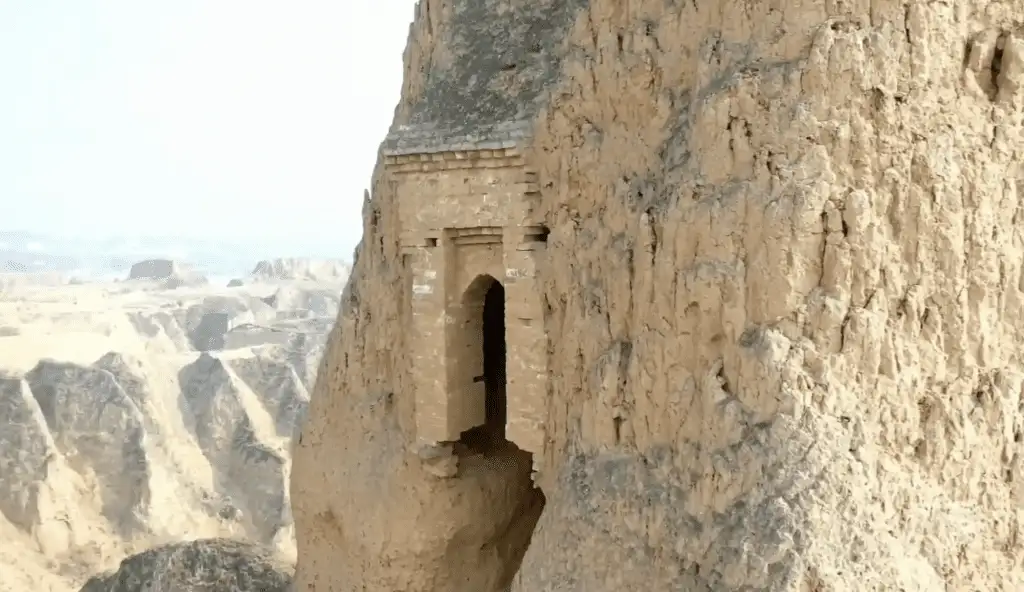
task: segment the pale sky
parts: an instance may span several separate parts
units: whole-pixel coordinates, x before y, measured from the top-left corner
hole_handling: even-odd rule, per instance
[[[173,237],[276,238],[290,241],[339,244],[339,256],[348,258],[361,233],[360,213],[363,189],[368,187],[378,145],[386,133],[401,89],[402,57],[415,0],[37,0],[0,0],[0,229],[106,236],[124,233]]]

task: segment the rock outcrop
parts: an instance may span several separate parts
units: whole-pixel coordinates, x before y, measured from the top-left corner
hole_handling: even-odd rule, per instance
[[[180,263],[171,260],[163,259],[154,259],[135,262],[130,268],[128,280],[156,280],[165,279],[183,274],[189,271]]]
[[[183,368],[179,374],[182,396],[182,405],[197,443],[213,467],[217,490],[230,497],[238,514],[237,519],[248,527],[252,535],[261,542],[270,542],[290,521],[286,481],[288,477],[287,448],[290,444],[291,429],[284,441],[275,441],[279,424],[260,403],[259,398],[220,360],[203,352],[195,362]]]
[[[61,592],[80,587],[85,578],[150,545],[179,540],[219,536],[259,541],[286,557],[294,556],[294,534],[287,490],[291,446],[307,410],[311,383],[333,317],[316,315],[316,310],[336,311],[339,287],[302,281],[297,284],[336,307],[294,309],[305,304],[303,298],[281,298],[272,307],[261,300],[290,284],[251,282],[238,289],[162,290],[152,282],[97,282],[80,286],[19,288],[0,302],[0,436],[0,591],[21,592],[28,583]],[[196,344],[203,336],[202,321],[215,314],[227,314],[229,329],[221,335],[225,348],[197,360]],[[40,362],[40,353],[55,357]]]
[[[102,508],[102,513],[113,526],[128,532],[143,526],[149,506],[151,487],[151,469],[146,454],[144,420],[139,408],[108,370],[48,360],[42,360],[24,378],[37,402],[56,448],[74,471],[95,485]]]
[[[473,150],[524,166],[525,216],[540,216],[548,232],[534,271],[509,267],[499,276],[509,290],[526,275],[537,288],[546,340],[537,353],[546,368],[542,407],[535,417],[543,435],[527,463],[520,454],[482,453],[503,467],[479,471],[455,441],[433,449],[418,444],[417,393],[446,383],[411,370],[438,351],[412,350],[410,325],[433,286],[413,279],[452,236],[403,234],[413,217],[400,207],[398,174],[379,166],[364,211],[364,234],[311,400],[309,418],[294,456],[292,495],[299,549],[296,588],[306,590],[498,592],[518,567],[512,591],[711,590],[1014,590],[1024,588],[1021,460],[1024,456],[1021,361],[1024,252],[1020,227],[1024,42],[1019,1],[744,2],[420,0],[410,34],[402,99],[395,116],[393,171],[421,175],[413,186],[429,190],[431,163],[456,163]],[[470,186],[490,211],[506,201],[484,180]],[[538,508],[528,480],[531,462],[544,497],[542,515],[513,507]],[[481,149],[471,135],[501,138]]]
[[[150,259],[135,263],[131,266],[128,277],[129,280],[159,281],[164,288],[175,288],[185,286],[203,285],[207,283],[207,279],[187,264],[167,259]]]
[[[0,376],[0,487],[0,527],[8,526],[48,557],[60,561],[60,575],[75,580],[118,549],[135,549],[149,541],[219,534],[252,538],[288,556],[294,552],[294,534],[286,487],[291,445],[308,406],[308,393],[286,357],[286,350],[272,349],[231,359],[244,380],[222,362],[205,354],[182,370],[180,377],[162,374],[156,366],[125,354],[110,351],[89,366],[44,360],[23,377]],[[101,538],[112,535],[123,542],[122,547]]]
[[[279,317],[288,318],[332,318],[336,315],[340,301],[338,291],[319,287],[305,287],[293,285],[285,285],[276,290],[273,294],[264,298],[263,302],[277,310]]]
[[[128,314],[128,319],[139,334],[147,338],[150,343],[157,342],[164,342],[169,349],[177,351],[189,351],[192,347],[192,343],[177,316],[171,312],[161,311],[148,311],[146,312],[132,312]]]
[[[335,283],[340,283],[346,280],[350,271],[350,267],[345,261],[334,259],[282,258],[259,261],[251,271],[251,276],[259,280],[300,280]]]
[[[291,590],[291,567],[260,546],[227,539],[201,539],[193,541],[163,545],[126,558],[115,572],[93,577],[81,588],[80,592],[142,592],[165,591],[214,592],[226,591],[239,592],[287,592]]]
[[[235,327],[260,323],[271,323],[277,318],[277,312],[258,297],[240,296],[206,296],[200,303],[178,310],[179,322],[187,328],[189,343],[196,351],[216,351],[227,348],[226,336]]]
[[[58,554],[67,550],[71,536],[69,519],[72,508],[68,502],[73,481],[54,442],[39,406],[25,381],[18,377],[0,376],[0,453],[0,516],[17,528],[34,536],[36,543],[48,552]]]
[[[286,359],[276,359],[267,355],[255,355],[247,358],[237,358],[230,360],[228,364],[234,372],[257,396],[260,402],[275,421],[276,435],[291,440],[297,427],[303,423],[308,409],[309,395],[294,366]]]
[[[26,383],[19,378],[0,376],[0,415],[4,420],[0,427],[0,491],[0,513],[13,524],[28,530],[39,520],[38,509],[38,487],[47,481],[47,464],[54,455],[54,445],[40,411]]]

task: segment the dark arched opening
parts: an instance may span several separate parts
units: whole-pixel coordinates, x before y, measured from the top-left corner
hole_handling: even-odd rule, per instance
[[[482,333],[483,375],[485,386],[485,427],[492,438],[503,439],[505,435],[505,429],[507,414],[506,389],[506,346],[505,323],[505,290],[500,282],[494,281],[488,289],[484,299]]]
[[[453,340],[461,354],[455,359],[458,390],[457,409],[469,410],[460,425],[473,426],[462,432],[452,448],[458,458],[457,477],[485,490],[479,499],[486,500],[488,511],[478,514],[481,526],[473,531],[485,535],[479,538],[460,542],[467,555],[479,557],[467,564],[479,567],[461,575],[468,589],[495,592],[509,589],[521,565],[546,501],[543,493],[532,481],[533,456],[506,439],[507,407],[507,376],[506,291],[503,285],[490,275],[480,275],[473,280],[464,292],[458,315],[459,327]]]
[[[482,275],[475,279],[463,296],[464,336],[461,340],[465,348],[463,357],[458,363],[463,369],[465,378],[473,377],[465,393],[464,409],[476,407],[476,411],[469,412],[463,425],[472,426],[461,433],[460,440],[471,448],[480,451],[487,451],[504,442],[507,417],[506,390],[507,386],[506,365],[505,290],[501,283],[489,275]]]

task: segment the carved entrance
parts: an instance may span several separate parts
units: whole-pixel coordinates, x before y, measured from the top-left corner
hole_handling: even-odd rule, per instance
[[[459,435],[462,441],[483,446],[504,440],[507,415],[506,380],[507,356],[505,322],[505,290],[501,282],[489,275],[481,275],[474,279],[464,293],[460,307],[461,317],[457,325],[459,329],[453,333],[454,345],[464,353],[452,360],[454,371],[451,392],[457,399],[450,402],[450,407],[463,409],[464,418],[459,425],[470,426]]]
[[[539,195],[535,174],[527,170],[515,142],[490,143],[475,149],[465,141],[429,151],[421,146],[385,151],[385,161],[398,193],[403,252],[408,256],[413,304],[409,342],[415,380],[417,439],[426,445],[458,441],[467,430],[485,427],[538,457],[543,451],[543,427],[547,381],[547,340],[543,325],[542,301],[535,277],[538,257],[546,248],[547,234],[535,209]]]
[[[488,277],[491,281],[484,296],[482,315],[482,338],[481,349],[483,358],[482,377],[485,387],[485,429],[494,439],[504,439],[507,411],[506,389],[507,385],[506,372],[505,290],[501,283]]]

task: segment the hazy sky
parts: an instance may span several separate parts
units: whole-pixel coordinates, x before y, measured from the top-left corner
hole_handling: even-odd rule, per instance
[[[360,237],[362,190],[368,186],[376,152],[391,120],[401,85],[401,57],[415,0],[174,0],[0,0],[0,229],[86,235],[147,234],[171,237],[273,237],[304,243],[337,243],[345,258]]]

